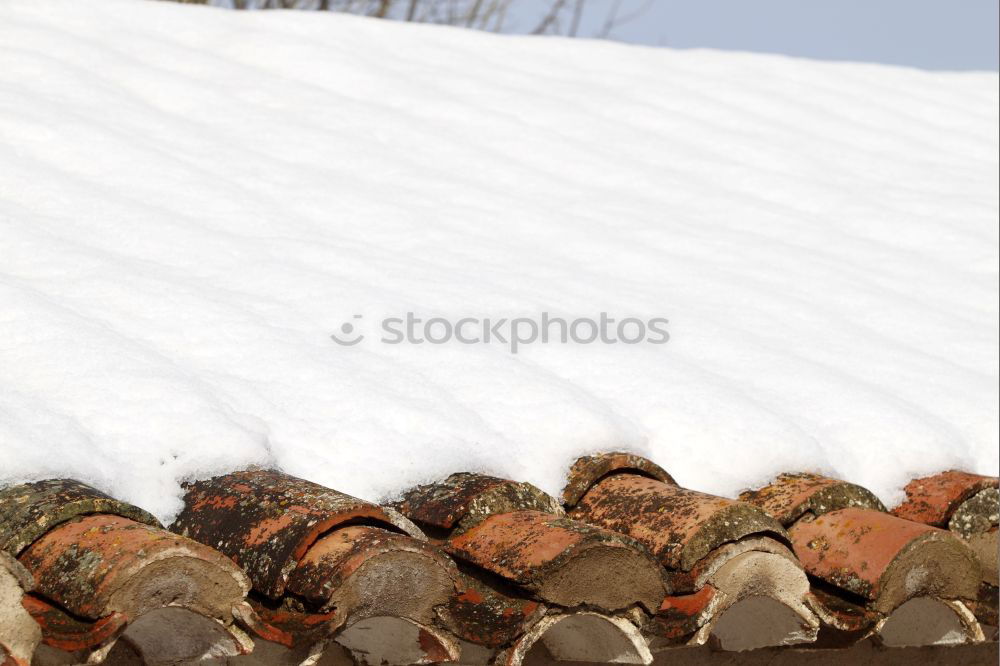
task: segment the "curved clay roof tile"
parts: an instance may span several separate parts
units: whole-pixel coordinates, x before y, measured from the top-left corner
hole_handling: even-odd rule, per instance
[[[19,485],[0,490],[0,549],[16,557],[33,542],[54,527],[79,516],[90,514],[103,514],[119,516],[151,526],[163,527],[155,517],[138,507],[116,499],[84,483],[71,479],[52,479]]]
[[[610,610],[618,610],[639,603],[653,611],[667,592],[661,569],[642,546],[625,536],[563,517],[536,511],[518,511],[490,516],[463,534],[453,537],[446,542],[445,549],[452,555],[532,591],[546,602],[567,607],[591,605]]]
[[[408,536],[369,526],[355,525],[337,529],[316,542],[300,560],[289,578],[288,591],[314,604],[323,612],[338,610],[353,620],[360,616],[398,616],[424,623],[433,622],[433,608],[448,602],[456,593],[457,570],[453,562],[436,547]]]
[[[559,515],[563,514],[563,509],[555,499],[531,484],[479,474],[465,472],[452,474],[443,481],[414,488],[404,494],[398,508],[406,517],[422,525],[450,531],[454,534],[461,533],[491,515],[515,511],[532,510]]]
[[[639,630],[627,619],[586,611],[552,614],[545,616],[511,646],[496,657],[494,663],[500,666],[521,666],[535,645],[541,642],[555,661],[642,664],[652,664],[653,657]]]
[[[591,487],[601,479],[611,474],[625,472],[642,475],[676,486],[674,479],[663,468],[644,457],[626,452],[612,452],[580,457],[572,465],[567,477],[567,483],[562,492],[563,503],[568,507],[575,506]]]
[[[757,490],[740,493],[740,500],[759,507],[787,527],[806,514],[819,516],[831,511],[856,506],[884,512],[886,508],[875,495],[863,487],[840,480],[809,473],[787,473],[779,475],[772,483]]]
[[[912,480],[905,486],[906,500],[892,510],[893,514],[905,519],[939,527],[946,527],[954,512],[964,502],[983,490],[1000,487],[1000,478],[974,474],[954,470]]]
[[[118,501],[76,481],[59,480],[25,485],[4,491],[4,501],[13,507],[5,523],[12,543],[32,537],[32,542],[20,552],[19,561],[32,575],[36,588],[22,603],[43,631],[43,642],[64,651],[90,651],[88,658],[96,663],[118,648],[119,639],[126,640],[134,649],[162,653],[167,645],[182,645],[175,640],[177,631],[190,634],[181,651],[171,648],[177,659],[202,657],[204,653],[238,655],[253,649],[249,638],[234,624],[233,607],[242,602],[250,588],[249,580],[228,558],[211,548],[162,529],[145,511]],[[127,516],[143,518],[142,523]]]
[[[537,601],[517,596],[512,592],[487,583],[463,572],[459,572],[460,590],[446,605],[437,611],[443,625],[456,636],[475,645],[493,649],[509,644],[546,613],[546,607]]]
[[[411,526],[395,520],[393,514],[376,505],[305,480],[272,470],[247,470],[189,484],[184,498],[185,506],[171,527],[173,531],[215,548],[231,558],[246,571],[256,591],[272,599],[278,599],[284,594],[289,576],[298,562],[321,536],[335,527],[351,521],[365,521],[406,532]]]
[[[590,488],[570,514],[573,518],[630,536],[647,547],[666,568],[688,572],[700,560],[720,545],[754,534],[768,534],[787,541],[787,533],[777,521],[753,505],[690,490],[639,474],[617,474],[603,479]]]
[[[980,571],[973,554],[958,538],[946,531],[898,518],[890,514],[858,508],[848,508],[826,513],[815,520],[798,522],[790,531],[796,554],[809,574],[870,601],[874,609],[887,614],[913,596],[930,595],[946,598],[975,599],[979,585]]]

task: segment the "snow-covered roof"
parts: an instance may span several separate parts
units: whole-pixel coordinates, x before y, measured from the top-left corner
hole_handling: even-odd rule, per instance
[[[580,458],[568,475],[566,506],[530,484],[472,473],[455,473],[445,480],[411,489],[394,506],[380,506],[274,470],[253,469],[188,484],[179,519],[166,531],[150,514],[71,479],[37,482],[0,490],[0,561],[12,575],[0,580],[1,647],[27,664],[40,637],[44,644],[31,664],[63,663],[58,657],[116,664],[131,654],[142,664],[192,663],[211,654],[250,664],[284,655],[281,663],[306,663],[307,656],[333,663],[349,654],[365,663],[521,664],[540,645],[559,660],[650,664],[653,653],[673,647],[709,645],[731,652],[775,646],[849,647],[869,638],[890,646],[980,643],[996,624],[997,479],[952,471],[912,482],[897,514],[909,516],[919,503],[925,523],[891,514],[867,488],[814,474],[786,474],[737,501],[683,488],[651,460],[620,452]]]
[[[79,478],[170,520],[181,507],[181,483],[258,463],[360,496],[382,498],[460,467],[528,481],[554,495],[568,460],[598,449],[626,449],[661,461],[682,484],[729,496],[787,469],[807,469],[858,481],[892,502],[910,477],[954,467],[992,475],[998,470],[997,361],[998,82],[996,73],[945,73],[740,53],[643,48],[596,41],[519,37],[303,12],[244,12],[140,0],[7,0],[0,4],[0,483],[64,476]],[[422,344],[383,344],[382,321],[412,312],[418,318],[600,320],[667,318],[667,344],[535,343]],[[330,340],[346,324],[367,337],[354,347]]]

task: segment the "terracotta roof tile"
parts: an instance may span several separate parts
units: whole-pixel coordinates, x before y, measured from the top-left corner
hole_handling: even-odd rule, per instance
[[[704,584],[696,591],[688,594],[672,595],[665,597],[655,615],[646,628],[646,634],[668,645],[686,642],[702,628],[709,625],[725,603],[725,599],[716,588],[709,584]]]
[[[88,514],[102,514],[119,516],[156,527],[162,527],[155,517],[139,508],[111,497],[87,485],[72,479],[54,479],[14,486],[0,490],[0,506],[3,510],[0,514],[0,549],[16,557],[29,545],[53,527],[77,517]]]
[[[358,662],[375,666],[404,666],[458,661],[461,652],[458,641],[447,632],[437,628],[394,616],[375,616],[362,619],[346,628],[337,637],[337,642],[348,649]]]
[[[857,485],[812,474],[783,474],[763,489],[742,493],[741,498],[764,508],[788,527],[795,551],[808,573],[828,586],[824,591],[814,590],[813,606],[825,624],[819,641],[853,640],[868,631],[877,634],[888,626],[889,640],[899,640],[903,633],[893,628],[904,625],[902,618],[912,615],[913,603],[902,609],[911,599],[924,599],[959,626],[976,596],[975,583],[979,569],[971,550],[947,532],[892,516],[872,493]],[[909,632],[907,640],[932,640],[930,624],[925,631]],[[963,629],[968,640],[976,637],[978,629]],[[935,613],[925,612],[929,622]],[[911,617],[904,624],[914,625]]]
[[[752,505],[695,491],[637,474],[619,474],[604,478],[589,489],[568,515],[580,520],[631,536],[644,545],[669,569],[687,571],[719,545],[752,534],[767,533],[786,540],[785,531],[779,523]]]
[[[661,609],[646,629],[658,643],[685,642],[698,644],[711,640],[725,642],[727,648],[742,649],[756,646],[756,639],[738,627],[737,618],[754,613],[781,628],[763,640],[779,643],[809,642],[815,637],[819,622],[805,603],[809,588],[807,577],[788,547],[788,536],[780,523],[753,505],[682,488],[654,463],[633,456],[613,455],[579,460],[571,470],[573,492],[565,494],[567,501],[579,496],[569,513],[571,517],[631,536],[651,550],[665,568],[674,595],[661,604]],[[752,599],[767,596],[767,602]]]
[[[810,606],[820,619],[821,627],[816,640],[817,647],[831,648],[848,646],[869,636],[882,616],[865,605],[853,603],[842,596],[814,586],[807,600]]]
[[[438,531],[442,546],[454,557],[518,586],[532,596],[548,604],[569,607],[585,604],[612,611],[638,604],[654,610],[666,592],[664,576],[643,546],[625,536],[566,518],[556,499],[531,485],[477,474],[453,474],[442,482],[419,487],[406,493],[400,507],[406,516]]]
[[[666,592],[664,579],[656,563],[641,546],[625,536],[597,528],[559,516],[533,511],[518,511],[490,516],[466,532],[447,540],[445,547],[450,554],[530,590],[547,603],[568,607],[588,605],[612,611],[626,608],[638,603],[649,609],[656,609]]]
[[[979,622],[996,622],[996,589],[979,570],[996,548],[995,483],[952,473],[942,475],[962,488],[935,481],[930,497],[945,498],[935,520],[953,532],[888,515],[876,497],[860,486],[814,475],[783,475],[772,485],[732,500],[682,488],[659,466],[634,454],[614,453],[581,458],[573,467],[561,503],[530,484],[466,473],[411,490],[397,507],[383,507],[276,471],[252,470],[192,483],[171,534],[147,513],[74,481],[56,480],[0,490],[0,542],[20,559],[0,555],[0,666],[26,666],[41,633],[43,663],[181,664],[198,658],[176,635],[199,635],[201,654],[261,653],[252,663],[325,665],[439,663],[522,665],[528,654],[544,653],[557,659],[649,663],[653,652],[673,646],[709,644],[727,651],[815,641],[818,646],[850,645],[871,635],[888,646],[983,640]],[[46,662],[57,647],[65,657]]]
[[[494,584],[460,572],[460,590],[445,607],[437,611],[444,627],[464,641],[491,649],[500,648],[512,642],[529,627],[546,614],[547,608],[540,602],[520,596],[513,589]]]
[[[32,575],[36,586],[22,604],[41,629],[44,643],[96,663],[104,659],[122,639],[137,646],[167,640],[164,635],[183,627],[199,636],[213,636],[207,644],[194,639],[183,642],[190,653],[176,653],[177,658],[193,658],[205,653],[238,655],[253,649],[249,639],[234,623],[233,606],[242,602],[250,584],[243,573],[218,552],[162,529],[146,512],[118,501],[76,481],[56,480],[19,486],[4,491],[0,506],[7,546],[13,548],[32,540],[20,551],[18,560]],[[143,518],[140,523],[128,516]]]
[[[509,648],[499,654],[493,662],[499,666],[521,666],[531,649],[537,644],[542,643],[555,661],[642,664],[651,664],[653,657],[638,628],[626,619],[586,611],[546,615]]]
[[[872,493],[863,487],[840,480],[809,473],[787,473],[779,476],[774,482],[758,490],[746,491],[740,495],[740,500],[756,505],[778,520],[785,526],[789,526],[806,514],[819,516],[831,511],[855,506],[868,508],[878,511],[886,511],[881,501]]]
[[[343,596],[350,594],[357,598],[375,593],[375,585],[383,581],[375,575],[378,569],[391,568],[384,574],[391,586],[403,579],[409,580],[404,598],[392,599],[393,606],[401,609],[415,597],[420,599],[420,612],[427,612],[426,594],[440,594],[434,605],[447,602],[457,574],[454,563],[437,548],[409,536],[366,525],[351,525],[336,530],[319,539],[301,558],[289,578],[288,591],[316,605],[322,612],[350,606]],[[438,578],[438,584],[428,585],[428,578]],[[381,590],[376,596],[384,596],[393,590]],[[376,598],[368,603],[380,603]]]
[[[532,510],[561,516],[563,510],[556,500],[533,485],[475,473],[454,473],[442,481],[413,488],[404,494],[398,508],[405,516],[426,528],[440,528],[458,534],[470,528],[489,516],[500,513],[522,510]]]
[[[295,477],[271,470],[248,470],[188,484],[184,507],[171,528],[175,532],[212,546],[230,557],[247,572],[256,591],[272,599],[278,599],[284,594],[289,576],[295,565],[320,536],[337,526],[351,521],[368,520],[398,528],[393,517],[379,506]]]
[[[857,508],[848,508],[827,513],[814,520],[797,522],[790,530],[795,551],[808,572],[830,583],[871,601],[878,610],[888,612],[913,596],[932,595],[948,598],[975,598],[979,580],[979,568],[968,548],[948,532],[895,517],[890,514]]]
[[[905,519],[939,527],[946,527],[955,510],[964,502],[983,490],[989,488],[997,488],[1000,483],[999,478],[985,476],[952,470],[926,477],[914,479],[904,489],[907,499],[893,510],[894,514]]]
[[[981,622],[994,626],[998,623],[997,603],[998,567],[1000,560],[998,553],[998,523],[1000,519],[1000,479],[953,470],[913,480],[905,488],[907,499],[892,511],[895,515],[918,522],[946,528],[963,539],[975,555],[981,567],[982,581],[978,598],[969,604]]]
[[[170,594],[169,603],[186,605],[209,617],[223,618],[231,612],[232,605],[242,599],[248,587],[244,576],[217,552],[161,529],[116,516],[97,514],[77,518],[50,530],[22,553],[20,560],[34,575],[39,593],[77,616],[97,620],[112,612],[121,612],[130,617],[137,617],[150,609],[164,604],[161,596]],[[178,557],[169,570],[158,563]],[[174,567],[188,567],[180,580]],[[148,578],[145,568],[156,568],[155,578]],[[167,582],[175,582],[174,588],[164,586]]]
[[[676,485],[675,481],[662,467],[643,457],[625,452],[612,452],[580,457],[573,463],[567,477],[567,483],[563,490],[562,497],[563,503],[568,507],[575,506],[591,486],[605,477],[615,473],[629,473],[643,475],[670,484]]]
[[[45,644],[67,652],[75,652],[92,649],[115,640],[124,632],[128,624],[128,617],[122,612],[113,612],[95,621],[77,618],[55,605],[33,595],[27,595],[21,603],[42,630]]]
[[[446,606],[459,590],[458,569],[442,551],[428,543],[416,527],[397,512],[274,470],[248,470],[190,484],[185,495],[185,506],[172,529],[217,548],[244,568],[253,583],[253,596],[238,614],[257,637],[293,648],[309,644],[318,650],[332,637],[356,652],[380,653],[388,661],[414,659],[422,649],[423,660],[451,660],[457,648],[447,632],[434,627],[436,608]],[[396,637],[388,654],[369,641],[378,639],[375,628]]]

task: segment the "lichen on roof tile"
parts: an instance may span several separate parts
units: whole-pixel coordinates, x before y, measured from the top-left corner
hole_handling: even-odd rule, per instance
[[[279,599],[284,593],[288,579],[297,562],[320,536],[336,526],[350,521],[367,520],[390,528],[403,529],[396,526],[392,515],[377,505],[293,476],[272,470],[247,470],[187,484],[184,507],[171,528],[175,532],[212,546],[231,558],[244,569],[252,581],[255,590],[271,599]]]
[[[828,512],[853,506],[863,507],[878,511],[886,511],[885,507],[875,495],[863,487],[844,481],[810,473],[786,473],[780,475],[771,483],[757,490],[749,490],[740,494],[740,500],[756,505],[774,517],[787,527],[807,513],[818,517]]]
[[[980,475],[955,470],[951,470],[930,476],[914,479],[905,486],[906,500],[893,509],[893,513],[901,518],[945,528],[954,511],[964,502],[983,490],[1000,486],[1000,478]]]
[[[52,479],[8,487],[0,490],[0,549],[16,557],[35,540],[54,527],[78,516],[97,513],[119,516],[152,526],[162,527],[157,519],[143,509],[116,499],[88,485],[73,479]]]
[[[673,478],[661,467],[645,457],[625,452],[610,452],[580,457],[573,463],[567,476],[567,483],[562,492],[563,503],[568,507],[573,507],[594,484],[609,474],[626,472],[643,475],[670,484],[676,484]]]
[[[890,514],[857,508],[850,508],[829,512],[813,520],[798,522],[790,531],[796,555],[810,574],[868,600],[881,612],[889,612],[911,597],[922,595],[974,599],[978,590],[980,574],[978,564],[967,547],[947,531],[901,519]]]
[[[446,606],[437,610],[442,625],[460,638],[471,643],[493,649],[507,645],[546,613],[545,605],[536,600],[519,596],[517,591],[508,586],[489,584],[481,578],[459,571],[459,591]]]
[[[80,653],[79,658],[97,663],[117,648],[118,640],[125,636],[135,645],[154,652],[164,652],[159,647],[178,626],[193,632],[173,654],[179,658],[195,658],[208,653],[236,655],[251,649],[249,638],[234,624],[233,606],[242,601],[251,587],[248,578],[233,562],[213,549],[163,529],[147,512],[117,500],[76,481],[54,479],[5,490],[9,544],[32,539],[19,553],[18,561],[31,573],[35,586],[22,605],[42,630],[44,644],[65,652]]]
[[[644,547],[628,537],[561,516],[534,511],[518,511],[490,516],[466,532],[451,538],[444,544],[447,551],[454,556],[533,591],[549,603],[570,607],[587,604],[615,611],[639,603],[654,610],[667,591],[663,573]]]
[[[775,520],[753,505],[694,491],[637,474],[621,474],[605,478],[590,488],[569,515],[580,520],[631,536],[644,545],[669,569],[688,571],[715,547],[751,534],[769,534],[780,540],[788,540],[784,528]]]
[[[490,515],[514,511],[533,510],[561,516],[563,509],[557,500],[531,484],[479,474],[462,472],[453,474],[439,482],[416,487],[406,492],[398,506],[404,515],[419,524],[460,533],[472,527]]]

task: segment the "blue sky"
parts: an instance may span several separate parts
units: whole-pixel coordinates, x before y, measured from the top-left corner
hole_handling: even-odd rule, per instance
[[[638,18],[614,30],[613,37],[626,42],[684,48],[699,47],[779,53],[812,58],[887,63],[931,69],[960,70],[998,70],[998,27],[1000,16],[998,0],[621,0],[622,16],[648,4],[648,8]],[[581,37],[598,32],[614,0],[586,0],[588,9],[580,29]],[[518,2],[519,14],[512,21],[523,30],[536,22],[531,13],[538,2]]]

